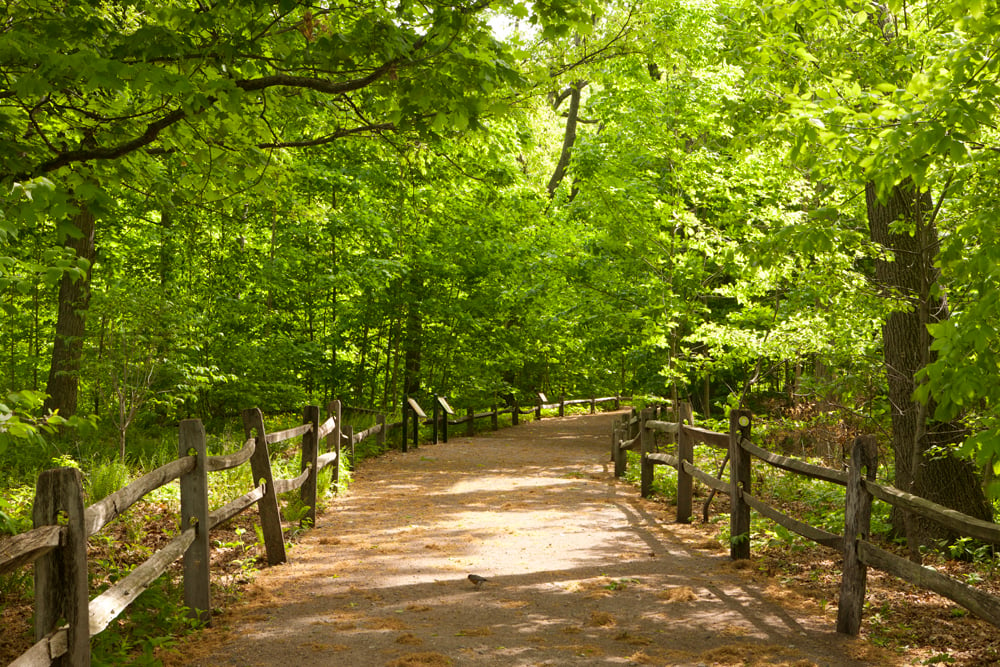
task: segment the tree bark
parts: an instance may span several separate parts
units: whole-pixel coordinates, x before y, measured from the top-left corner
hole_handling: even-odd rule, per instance
[[[931,361],[931,338],[926,324],[947,320],[949,313],[944,293],[932,294],[932,288],[938,281],[939,273],[934,264],[938,248],[938,235],[933,219],[931,198],[929,192],[920,192],[909,180],[893,187],[886,202],[879,202],[873,182],[866,185],[866,203],[871,239],[882,246],[886,252],[876,262],[876,278],[889,297],[902,301],[901,307],[890,314],[883,328],[883,345],[892,423],[892,440],[897,487],[981,519],[991,520],[991,511],[976,471],[970,462],[948,455],[928,455],[928,450],[960,441],[965,433],[959,424],[935,422],[927,417],[934,412],[934,405],[921,405],[913,399],[916,373]],[[895,512],[893,519],[894,530],[905,535],[912,557],[917,558],[919,546],[950,537],[944,527]],[[898,220],[906,230],[890,229]]]
[[[409,283],[404,340],[404,396],[414,396],[421,389],[422,353],[422,321],[421,304],[424,285],[422,276],[415,272],[410,277]]]
[[[577,135],[577,128],[582,89],[587,84],[583,81],[577,81],[570,85],[568,90],[570,102],[568,112],[563,143],[559,159],[547,186],[547,190],[551,198],[564,178],[569,165],[572,151]]]
[[[56,410],[64,417],[75,415],[77,410],[79,373],[86,323],[86,315],[90,302],[90,284],[91,272],[89,268],[81,279],[65,272],[60,283],[58,311],[52,357],[46,391],[48,395],[44,405],[45,410]],[[81,211],[71,220],[79,235],[70,237],[66,245],[76,253],[77,258],[86,259],[89,265],[93,264],[95,252],[95,218],[85,204],[77,202]]]

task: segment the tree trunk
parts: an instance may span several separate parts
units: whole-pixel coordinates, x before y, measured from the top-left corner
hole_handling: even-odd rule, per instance
[[[48,395],[44,405],[45,410],[56,410],[64,417],[75,415],[77,409],[79,372],[86,324],[86,315],[90,301],[90,268],[81,279],[67,274],[63,275],[60,286],[58,312],[51,364],[46,390]],[[95,252],[95,218],[83,203],[78,203],[81,209],[71,222],[80,235],[70,237],[65,245],[75,251],[77,257],[84,259],[92,265]]]
[[[417,393],[421,389],[422,344],[422,320],[421,305],[423,289],[423,278],[415,271],[410,278],[404,340],[404,377],[403,390],[405,395],[411,396]]]
[[[890,298],[902,300],[901,307],[890,314],[883,328],[883,345],[892,423],[892,441],[897,487],[981,519],[991,520],[991,512],[978,475],[970,462],[947,455],[927,455],[930,449],[959,441],[965,435],[958,424],[933,422],[927,418],[934,410],[934,404],[925,406],[914,401],[915,374],[931,360],[931,338],[926,325],[948,319],[948,306],[943,294],[931,295],[939,276],[933,262],[939,248],[929,192],[919,192],[911,182],[905,181],[893,188],[886,202],[879,202],[873,182],[866,186],[866,200],[871,239],[885,249],[884,257],[876,261],[876,279]],[[894,530],[906,536],[912,558],[917,556],[919,547],[938,539],[948,539],[948,531],[942,526],[897,513],[893,517]],[[907,231],[892,231],[889,225],[901,220]]]

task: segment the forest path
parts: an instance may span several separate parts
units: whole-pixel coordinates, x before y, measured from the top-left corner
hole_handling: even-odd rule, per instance
[[[705,531],[673,523],[664,505],[640,499],[636,488],[613,479],[608,452],[613,413],[541,420],[471,438],[452,438],[448,444],[427,445],[406,454],[396,452],[361,463],[349,491],[332,502],[318,522],[289,553],[289,564],[261,570],[245,601],[215,619],[214,627],[184,643],[182,665],[473,665],[711,665],[716,664],[865,665],[866,644],[835,634],[832,614],[816,605],[780,603],[781,593],[731,565],[726,552],[705,540]],[[466,578],[472,572],[490,579],[477,589]]]

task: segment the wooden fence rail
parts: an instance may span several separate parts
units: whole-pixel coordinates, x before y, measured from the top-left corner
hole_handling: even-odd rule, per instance
[[[689,522],[694,479],[730,497],[730,554],[732,559],[750,558],[751,510],[801,536],[841,553],[844,559],[837,623],[839,633],[857,635],[860,629],[866,589],[867,567],[874,567],[951,599],[985,620],[1000,627],[1000,598],[880,548],[869,540],[872,503],[875,499],[948,526],[951,531],[993,544],[1000,544],[1000,526],[959,513],[927,500],[874,481],[878,461],[874,438],[865,435],[854,440],[848,472],[830,469],[769,452],[750,441],[752,417],[748,411],[732,410],[728,435],[692,426],[690,406],[683,404],[678,407],[678,422],[657,421],[655,408],[624,416],[613,425],[611,454],[617,477],[626,472],[628,450],[640,450],[640,493],[645,497],[651,495],[655,465],[667,465],[677,470],[677,522]],[[788,472],[846,487],[845,506],[845,527],[843,535],[836,535],[793,518],[752,495],[752,463],[755,459]],[[730,479],[726,482],[694,466],[694,444],[700,442],[727,452],[730,463]],[[671,434],[676,444],[676,455],[655,451],[654,433]]]
[[[106,629],[140,594],[176,560],[183,559],[183,602],[193,616],[206,624],[211,621],[209,532],[256,505],[268,564],[284,563],[287,557],[277,496],[297,490],[307,513],[301,518],[302,525],[315,525],[318,473],[332,465],[332,484],[339,484],[340,457],[346,444],[348,461],[353,465],[355,445],[374,435],[381,450],[390,428],[403,425],[406,452],[406,421],[387,425],[384,413],[375,413],[376,424],[357,433],[342,421],[342,405],[334,400],[327,407],[328,418],[320,423],[320,407],[306,406],[301,425],[278,432],[267,432],[261,411],[255,407],[241,413],[246,437],[239,451],[219,456],[207,456],[207,436],[200,420],[184,420],[179,427],[178,458],[146,474],[89,507],[84,508],[82,475],[75,467],[43,471],[38,478],[33,508],[33,531],[0,539],[0,575],[33,562],[35,571],[35,644],[10,665],[18,667],[58,664],[73,666],[90,665],[90,638]],[[150,493],[176,479],[180,485],[180,532],[148,559],[91,601],[88,588],[87,540]],[[209,510],[209,473],[233,469],[249,463],[255,487],[218,508]],[[296,478],[274,479],[268,446],[301,438],[300,473]],[[436,400],[435,423],[441,416],[446,440],[448,424],[456,424],[491,415],[495,428],[497,414],[524,414],[515,406],[455,420],[446,419],[453,412],[445,399]],[[562,416],[564,405],[589,402],[593,410],[598,402],[614,400],[617,408],[621,398],[569,400],[548,407],[559,407]],[[327,451],[319,453],[323,442]]]

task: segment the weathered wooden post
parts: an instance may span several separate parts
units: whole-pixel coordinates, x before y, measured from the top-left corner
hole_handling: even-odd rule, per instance
[[[685,462],[693,464],[694,441],[691,435],[685,430],[684,425],[693,424],[693,411],[690,403],[686,401],[680,404],[677,437],[677,454],[679,461],[677,483],[677,522],[688,523],[692,515],[693,481],[692,475],[684,467]]]
[[[316,522],[318,448],[318,436],[320,416],[320,408],[316,406],[305,406],[303,417],[304,423],[309,423],[313,428],[302,437],[302,453],[300,467],[300,472],[304,472],[307,468],[311,471],[300,489],[300,501],[309,509],[300,522],[301,527],[315,526]]]
[[[287,558],[283,536],[277,496],[275,491],[262,412],[257,408],[250,408],[241,412],[246,436],[250,436],[251,432],[255,432],[256,447],[250,459],[252,473],[255,486],[265,485],[264,496],[257,502],[267,558],[269,565],[275,565],[286,562]]]
[[[409,400],[409,396],[404,396],[401,409],[402,413],[402,423],[401,428],[402,432],[401,451],[405,453],[408,452],[408,439],[409,435],[408,430],[408,422]]]
[[[33,527],[65,524],[61,545],[35,561],[34,570],[34,584],[35,612],[34,633],[36,642],[40,641],[63,624],[68,624],[67,649],[62,665],[90,665],[89,601],[87,557],[87,537],[85,524],[81,472],[75,468],[58,468],[44,471],[39,475],[32,512]]]
[[[537,395],[538,402],[536,406],[535,412],[535,416],[536,420],[542,420],[542,410],[544,405],[548,400],[545,394],[541,392],[538,392]]]
[[[731,509],[730,542],[731,560],[750,559],[750,507],[742,498],[742,491],[751,492],[751,456],[741,446],[742,439],[750,439],[751,415],[750,411],[733,409],[730,413],[730,441],[729,445],[730,463],[730,505]]]
[[[467,420],[466,435],[469,437],[473,437],[475,430],[474,424],[475,418],[475,412],[473,407],[467,407]]]
[[[336,460],[332,476],[335,492],[339,492],[340,482],[341,447],[342,425],[342,406],[340,400],[334,400],[329,403],[327,407],[328,415],[334,418],[334,429],[327,437],[327,451],[336,451]]]
[[[560,394],[558,413],[559,417],[565,417],[565,398],[564,394]]]
[[[499,411],[498,404],[495,399],[492,405],[491,424],[492,431],[498,431],[498,419]]]
[[[438,444],[438,436],[440,412],[440,407],[436,398],[432,403],[432,444]]]
[[[874,436],[859,436],[853,443],[845,502],[844,554],[841,589],[838,606],[837,633],[853,635],[859,634],[866,591],[867,566],[860,560],[858,552],[859,541],[868,539],[870,531],[872,496],[862,481],[862,468],[865,472],[865,480],[874,481],[877,468],[877,445]]]
[[[195,538],[183,555],[183,576],[184,604],[189,610],[189,616],[207,624],[211,621],[209,523],[206,434],[202,422],[197,419],[188,419],[179,422],[179,457],[196,456],[196,463],[194,469],[180,477],[180,531],[195,528]]]
[[[596,397],[591,397],[590,404],[590,414],[595,414],[596,412]]]
[[[444,444],[448,442],[448,427],[449,417],[454,415],[455,413],[447,401],[445,397],[439,395],[436,399],[436,403],[439,404],[443,412],[442,427],[442,435]]]
[[[376,424],[379,428],[376,438],[377,449],[381,452],[385,445],[386,435],[386,418],[384,413],[376,413]]]
[[[627,451],[621,448],[621,438],[623,430],[621,422],[615,422],[613,429],[613,448],[614,474],[616,478],[622,477],[625,471],[627,462]]]
[[[653,490],[654,468],[654,464],[647,459],[647,455],[653,453],[655,444],[654,439],[654,432],[650,429],[646,428],[645,422],[652,419],[656,409],[650,408],[644,408],[641,413],[639,426],[640,440],[641,464],[640,487],[640,492],[642,497],[648,497],[652,495]]]
[[[620,409],[621,397],[617,392],[614,398],[614,410],[617,411]]]
[[[407,398],[407,401],[413,413],[413,448],[417,450],[418,446],[420,420],[428,418],[426,414],[419,405],[415,399],[411,398]]]
[[[350,469],[354,471],[355,465],[355,451],[354,428],[352,425],[345,425],[343,436],[348,445],[348,460]]]
[[[516,399],[514,399],[511,404],[512,426],[517,426],[519,423],[519,408],[518,403]]]

